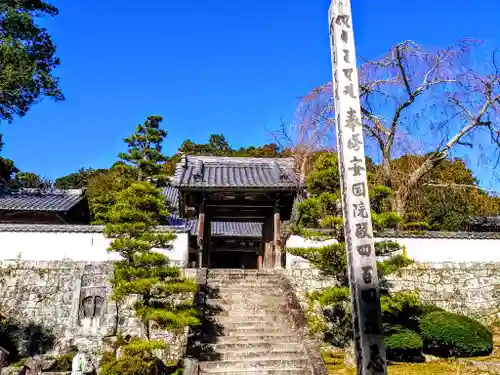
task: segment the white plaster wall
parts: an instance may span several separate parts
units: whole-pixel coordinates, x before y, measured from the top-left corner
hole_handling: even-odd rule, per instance
[[[463,263],[467,262],[478,263],[485,263],[500,262],[500,239],[456,239],[434,238],[386,238],[382,239],[376,239],[377,241],[384,240],[393,240],[406,247],[408,257],[419,263],[439,263],[448,262]]]
[[[418,263],[443,263],[447,262],[462,263],[491,263],[500,262],[500,239],[457,239],[435,238],[376,238],[375,241],[391,240],[397,242],[406,248],[407,256]],[[287,243],[287,247],[295,248],[308,247],[318,247],[327,245],[333,243],[337,240],[317,241],[307,240],[298,236],[291,236]],[[286,260],[287,268],[309,268],[308,262],[302,258],[286,253]]]
[[[335,239],[331,239],[324,241],[317,241],[304,238],[296,235],[292,235],[286,242],[286,247],[291,248],[308,248],[321,247],[339,242]],[[299,268],[310,268],[309,262],[305,259],[291,254],[287,252],[286,255],[286,269]]]
[[[41,232],[0,232],[0,261],[9,260],[39,260],[52,261],[63,260],[86,261],[100,261],[117,260],[121,257],[116,253],[111,253],[107,251],[110,241],[101,233],[64,233],[59,232],[55,233]],[[174,262],[179,265],[186,265],[188,261],[188,233],[176,233],[176,239],[173,241],[171,249],[155,249],[167,256]]]

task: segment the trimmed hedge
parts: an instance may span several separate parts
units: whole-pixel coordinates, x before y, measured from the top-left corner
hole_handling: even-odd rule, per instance
[[[424,360],[422,353],[423,345],[423,340],[419,334],[409,329],[402,328],[385,336],[384,340],[387,353],[387,358],[394,361],[415,362],[420,362]]]
[[[425,352],[443,357],[465,357],[490,354],[493,348],[492,335],[490,331],[483,325],[477,321],[468,317],[461,315],[443,311],[435,311],[423,316],[420,325],[421,333],[424,343]]]

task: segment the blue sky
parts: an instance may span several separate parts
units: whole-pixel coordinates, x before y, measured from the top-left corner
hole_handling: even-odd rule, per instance
[[[106,167],[116,160],[117,153],[123,150],[122,138],[133,132],[135,125],[151,114],[163,114],[169,135],[165,147],[166,153],[173,153],[186,137],[199,142],[205,141],[210,133],[223,133],[234,147],[272,142],[266,130],[278,127],[281,118],[291,120],[299,98],[314,87],[331,79],[327,12],[330,0],[214,0],[210,1],[152,0],[136,1],[98,0],[74,1],[52,0],[61,12],[57,18],[42,20],[53,36],[62,63],[58,71],[67,100],[56,104],[47,100],[37,105],[24,118],[0,126],[6,144],[1,156],[13,159],[19,168],[53,178],[75,171],[81,167]],[[486,41],[495,47],[500,47],[498,24],[500,1],[480,0],[481,7],[464,0],[376,1],[352,0],[358,57],[377,58],[395,43],[410,39],[422,44],[439,47],[453,44],[459,37],[470,37]],[[479,171],[480,179],[487,185],[483,172]]]

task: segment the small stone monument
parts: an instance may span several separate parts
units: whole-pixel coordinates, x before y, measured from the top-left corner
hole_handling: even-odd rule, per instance
[[[2,347],[0,347],[0,370],[1,370],[6,362],[7,358],[9,354],[9,352]]]
[[[84,353],[83,353],[79,351],[74,357],[72,363],[72,375],[82,375],[89,372],[90,371],[87,371],[88,366],[87,365],[87,359]]]

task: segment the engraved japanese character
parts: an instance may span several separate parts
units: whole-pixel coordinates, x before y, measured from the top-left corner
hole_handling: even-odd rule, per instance
[[[382,333],[379,321],[378,311],[374,308],[370,309],[365,313],[364,318],[364,328],[363,330],[365,334],[370,335],[379,335]]]
[[[358,183],[354,183],[352,186],[352,191],[353,195],[358,197],[367,195],[366,194],[366,189],[365,184],[364,182],[360,182]]]
[[[367,222],[364,222],[360,223],[356,223],[356,227],[355,236],[358,238],[371,238],[371,236],[369,233],[369,227]]]
[[[349,140],[348,141],[348,147],[350,150],[359,151],[361,148],[362,142],[360,139],[360,134],[352,134]]]
[[[381,357],[380,353],[380,349],[377,344],[374,344],[370,345],[370,359],[368,365],[368,370],[375,370],[375,372],[380,373],[385,373],[385,368],[386,364],[385,360]]]
[[[349,25],[350,17],[347,15],[338,15],[336,19],[337,26],[338,25],[343,25],[349,28],[351,28],[350,23]]]
[[[348,43],[348,34],[346,30],[342,30],[341,35],[341,39],[344,43]]]
[[[360,165],[362,163],[362,159],[360,159],[356,157],[354,157],[350,162],[352,166],[347,169],[351,170],[353,172],[353,176],[361,176],[361,172],[365,170],[365,168]],[[355,138],[356,141],[359,138],[359,134],[353,134],[351,138],[348,142],[348,146],[351,150],[354,147],[350,147],[351,143],[351,141]],[[358,137],[354,137],[354,136],[358,136]],[[358,148],[359,150],[359,146],[358,144]]]
[[[363,245],[358,245],[357,247],[357,251],[360,255],[365,256],[367,257],[371,255],[372,249],[371,245],[369,244],[365,244]]]
[[[377,296],[377,291],[375,287],[370,288],[361,290],[361,298],[364,303],[368,305],[374,304],[376,302]]]
[[[356,127],[361,126],[361,122],[357,114],[356,110],[351,107],[350,108],[347,112],[346,127],[351,129],[354,133]]]
[[[330,24],[330,29],[329,27],[330,34],[332,38],[332,42],[333,41],[335,33],[335,28],[333,20],[332,21]]]
[[[351,84],[344,86],[343,94],[345,95],[349,95],[352,98],[356,98],[355,94],[354,93],[354,86],[351,82]]]
[[[343,50],[344,56],[344,60],[346,63],[350,63],[350,51],[346,49]]]
[[[346,78],[350,81],[352,81],[352,74],[354,70],[353,68],[346,68],[348,69],[343,69],[344,74]]]
[[[358,204],[353,204],[353,215],[356,219],[356,217],[360,217],[365,219],[369,217],[369,214],[366,205],[362,201]]]
[[[362,274],[363,282],[366,284],[370,284],[372,283],[373,271],[373,267],[369,266],[364,266],[366,267],[362,267]]]

